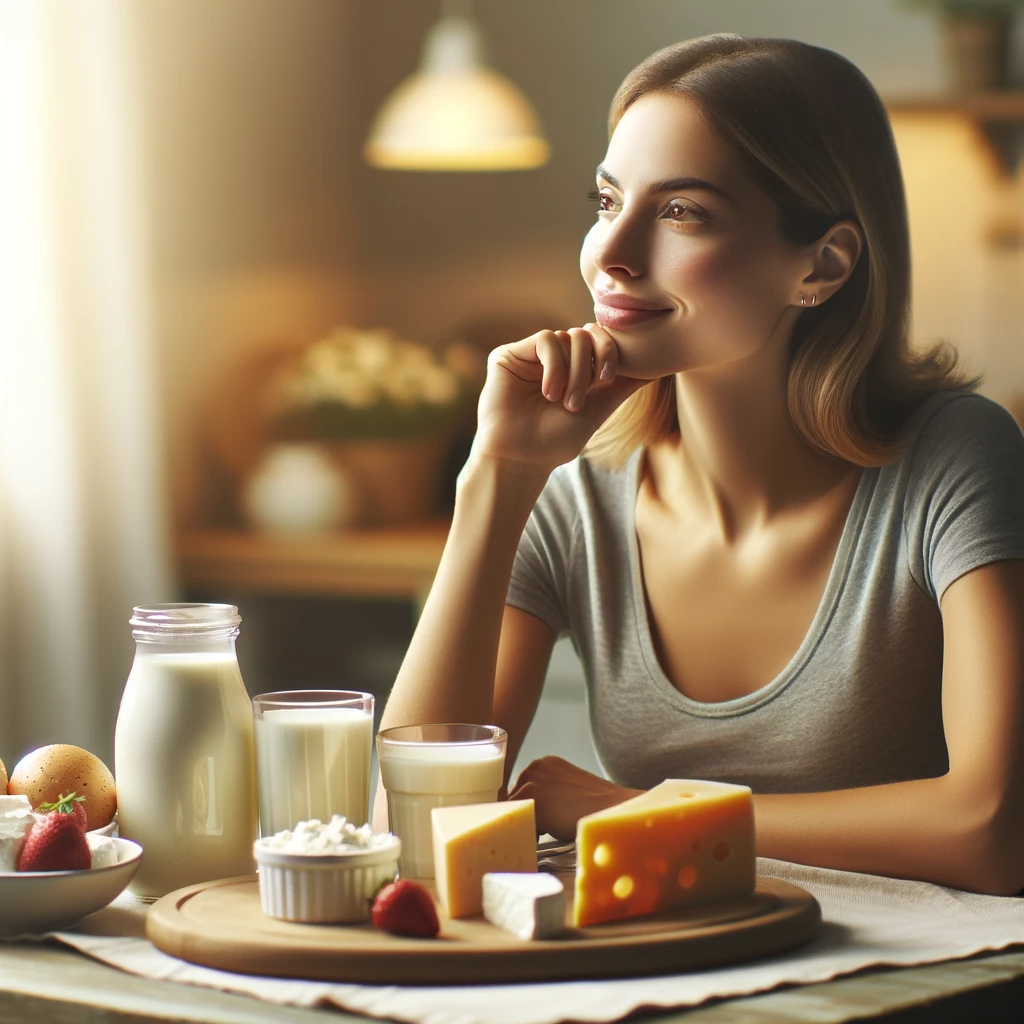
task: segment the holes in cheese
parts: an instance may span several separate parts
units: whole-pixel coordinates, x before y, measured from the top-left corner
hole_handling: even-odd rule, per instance
[[[482,913],[482,882],[485,872],[537,872],[534,804],[533,799],[436,808],[431,811],[436,890],[443,908],[451,919]]]
[[[675,907],[738,898],[752,893],[756,880],[753,807],[749,787],[693,780],[667,780],[646,793],[615,806],[580,819],[577,830],[578,861],[572,922],[578,927],[613,919],[647,914]]]
[[[635,886],[632,878],[626,874],[616,879],[612,887],[613,895],[618,899],[625,900],[633,893]]]
[[[644,869],[651,874],[660,876],[668,873],[668,864],[666,859],[662,857],[646,857],[644,860]]]

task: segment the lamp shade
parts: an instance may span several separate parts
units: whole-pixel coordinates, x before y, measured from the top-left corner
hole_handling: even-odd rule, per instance
[[[449,171],[485,171],[535,168],[547,162],[550,151],[533,108],[510,80],[484,66],[480,36],[473,22],[464,16],[451,15],[440,18],[427,37],[420,70],[400,84],[385,102],[373,123],[363,154],[373,166],[394,169]]]

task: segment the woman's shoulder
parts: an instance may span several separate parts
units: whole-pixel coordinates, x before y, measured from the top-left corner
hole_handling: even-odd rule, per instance
[[[990,562],[1024,557],[1024,435],[1011,414],[995,401],[971,392],[951,391],[930,396],[917,411],[908,426],[908,446],[889,472],[890,487],[878,490],[900,501],[912,576],[938,601],[951,583],[965,573]]]
[[[642,452],[638,449],[620,466],[612,466],[583,454],[572,461],[558,467],[553,471],[535,508],[535,515],[570,522],[616,519],[629,510],[630,494],[635,505],[636,475]]]
[[[908,421],[904,433],[906,443],[900,460],[911,460],[917,470],[933,465],[970,462],[980,458],[986,464],[998,463],[1002,458],[1016,463],[1024,452],[1024,436],[1014,417],[1000,404],[975,392],[960,390],[939,391],[925,399]]]
[[[610,465],[603,460],[591,457],[586,451],[575,459],[556,468],[549,478],[547,488],[558,494],[564,495],[573,494],[577,496],[588,494],[598,497],[610,494],[617,494],[629,486],[636,476],[639,461],[642,456],[642,449],[637,448],[621,465]]]

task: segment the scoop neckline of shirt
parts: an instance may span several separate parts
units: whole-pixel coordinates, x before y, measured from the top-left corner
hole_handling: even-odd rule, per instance
[[[791,683],[813,654],[833,617],[848,576],[851,557],[878,473],[877,469],[864,468],[847,515],[823,594],[804,638],[783,670],[764,686],[744,696],[727,701],[708,703],[689,698],[675,687],[662,668],[655,651],[647,611],[636,526],[636,503],[640,482],[639,477],[644,449],[634,454],[630,472],[626,474],[628,521],[628,540],[634,610],[641,651],[648,676],[662,697],[675,707],[697,717],[712,718],[731,717],[755,710],[776,697]]]

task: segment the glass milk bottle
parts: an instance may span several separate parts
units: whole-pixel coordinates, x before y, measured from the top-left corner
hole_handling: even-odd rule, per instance
[[[123,693],[116,724],[114,762],[118,801],[119,834],[140,844],[145,854],[129,889],[138,896],[155,897],[192,883],[254,873],[253,843],[257,836],[257,801],[252,707],[235,658],[235,643],[241,619],[235,606],[215,604],[169,604],[135,608],[131,623],[136,646],[135,659]]]

